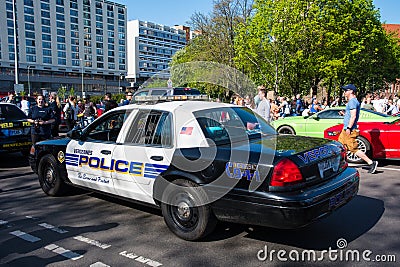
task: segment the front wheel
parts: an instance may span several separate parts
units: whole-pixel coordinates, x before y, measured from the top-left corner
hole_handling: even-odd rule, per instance
[[[187,180],[179,179],[172,182],[166,189],[163,194],[163,199],[161,205],[162,214],[167,225],[174,234],[183,239],[193,241],[204,237],[213,231],[216,225],[217,221],[210,207],[207,203],[207,196],[204,190],[196,184]]]
[[[52,196],[58,196],[62,195],[67,192],[68,187],[61,178],[57,170],[57,163],[55,158],[51,155],[46,155],[39,161],[38,172],[38,176],[40,185],[42,189],[47,195]]]
[[[368,141],[368,140],[361,136],[357,136],[356,140],[358,144],[358,149],[368,155],[370,149],[370,145]],[[347,161],[350,163],[356,163],[358,164],[363,162],[363,159],[362,159],[355,154],[348,151],[347,154]]]

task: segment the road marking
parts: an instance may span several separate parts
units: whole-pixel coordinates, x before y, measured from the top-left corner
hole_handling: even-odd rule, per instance
[[[40,226],[53,231],[61,234],[68,233],[68,231],[66,230],[61,229],[49,224],[45,223],[40,223],[42,224],[37,224]]]
[[[10,232],[10,234],[11,234],[22,239],[33,243],[42,240],[39,238],[34,236],[18,230],[16,231]]]
[[[137,255],[134,253],[133,252],[129,253],[126,251],[122,251],[124,252],[120,252],[119,255],[123,256],[130,259],[134,259],[134,260],[147,265],[154,267],[162,266],[163,264],[153,260],[146,258],[142,256]]]
[[[96,240],[93,240],[89,238],[82,236],[74,236],[76,237],[72,237],[76,240],[92,245],[103,249],[107,249],[108,248],[112,246],[108,244],[104,244]]]
[[[382,167],[378,167],[377,170],[382,170],[382,169],[386,170],[399,171],[400,171],[400,169],[392,168]]]
[[[90,265],[90,267],[110,267],[110,266],[105,264],[101,262],[97,262],[95,263]]]
[[[51,244],[45,247],[45,249],[46,249],[60,255],[65,257],[69,259],[76,260],[77,260],[83,257],[84,256],[66,249],[58,246],[54,244]]]
[[[0,225],[3,225],[8,224],[8,221],[0,220]]]
[[[34,220],[37,220],[38,218],[31,216],[25,216],[26,218]]]

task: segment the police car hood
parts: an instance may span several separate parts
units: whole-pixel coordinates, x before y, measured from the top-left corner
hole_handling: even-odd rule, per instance
[[[66,147],[71,140],[70,138],[56,138],[54,139],[50,139],[46,140],[36,143],[36,145],[42,145],[59,146],[64,146]]]

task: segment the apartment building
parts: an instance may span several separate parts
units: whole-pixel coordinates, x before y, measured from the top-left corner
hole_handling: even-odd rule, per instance
[[[160,79],[169,79],[169,74],[168,69],[173,55],[179,50],[185,47],[188,41],[187,36],[188,28],[172,27],[139,20],[128,21],[128,34],[127,47],[128,65],[127,80],[136,85],[140,84],[157,74]]]
[[[68,91],[73,88],[77,94],[102,94],[107,91],[116,93],[121,90],[126,83],[124,78],[127,73],[127,6],[110,1],[98,0],[0,0],[0,25],[6,27],[0,33],[0,91],[12,91],[17,79],[19,84],[23,84],[26,92],[56,91],[62,86]]]

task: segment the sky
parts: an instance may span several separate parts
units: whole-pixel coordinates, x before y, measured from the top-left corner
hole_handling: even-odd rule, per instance
[[[213,0],[113,0],[116,2],[126,5],[128,9],[128,20],[138,19],[168,26],[181,25],[188,25],[191,15],[197,12],[207,14],[211,12],[213,7]],[[375,7],[380,9],[381,13],[381,21],[390,24],[400,24],[400,0],[373,0]]]

